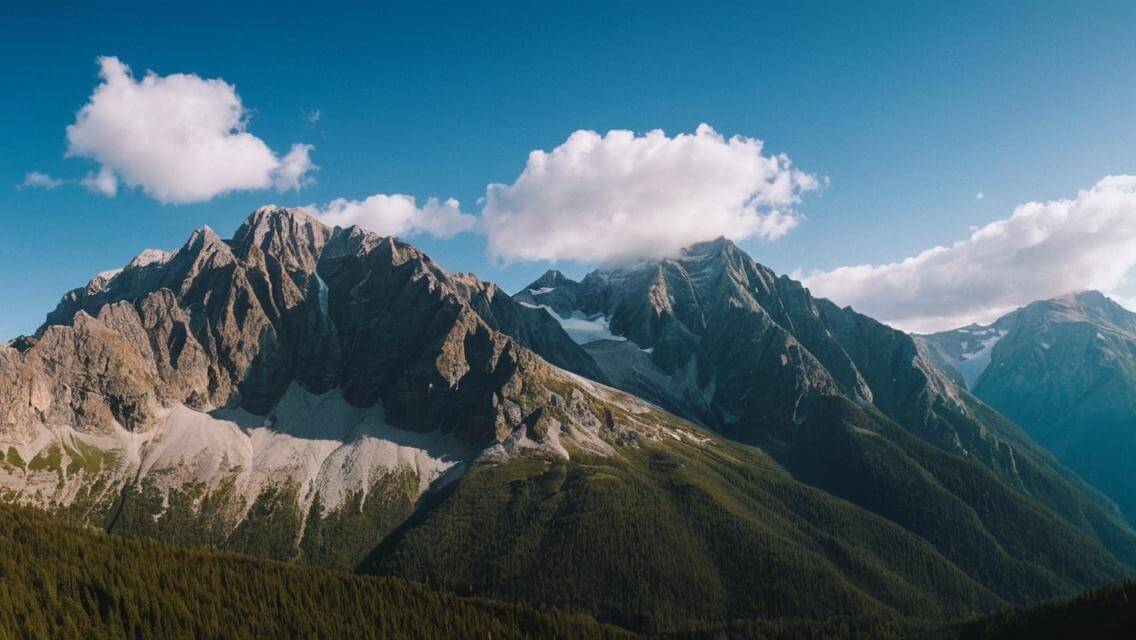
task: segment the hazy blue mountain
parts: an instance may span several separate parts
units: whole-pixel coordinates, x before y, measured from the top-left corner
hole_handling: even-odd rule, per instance
[[[973,393],[1024,428],[1033,438],[1053,451],[1060,460],[1117,502],[1130,521],[1136,520],[1136,421],[1136,316],[1099,292],[1087,291],[1033,303],[998,320],[994,325],[974,329],[972,333],[995,332],[1001,337],[988,351],[988,363],[973,380]],[[963,330],[922,337],[931,344],[948,344]]]

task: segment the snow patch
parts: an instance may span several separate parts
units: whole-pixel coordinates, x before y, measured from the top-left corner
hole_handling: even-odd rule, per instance
[[[1006,331],[990,329],[980,333],[985,337],[978,341],[976,348],[968,353],[961,354],[956,364],[968,388],[973,388],[974,384],[983,371],[990,365],[993,346],[1006,335]]]
[[[588,317],[579,310],[574,310],[570,316],[566,318],[553,314],[558,319],[562,326],[572,339],[580,345],[599,340],[625,341],[627,339],[613,334],[610,329],[610,319],[600,314]]]
[[[535,304],[520,300],[516,300],[523,306],[534,309],[543,309],[559,322],[567,334],[577,343],[582,345],[601,340],[626,341],[626,338],[613,334],[610,329],[610,318],[601,314],[589,316],[577,309],[572,311],[570,315],[564,316],[558,313],[547,305]]]
[[[99,272],[96,276],[89,281],[86,287],[88,294],[92,294],[106,291],[113,280],[122,273],[123,269],[116,269]]]
[[[555,287],[544,287],[540,288],[534,289],[529,289],[529,293],[532,295],[543,295],[555,290]]]
[[[173,253],[157,249],[146,249],[134,257],[127,266],[131,268],[139,268],[149,266],[155,264],[163,264],[167,262],[172,258]]]

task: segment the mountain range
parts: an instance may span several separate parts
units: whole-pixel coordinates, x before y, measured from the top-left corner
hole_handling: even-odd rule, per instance
[[[329,228],[301,209],[258,208],[228,240],[203,227],[174,252],[150,251],[66,294],[37,332],[0,347],[0,497],[124,536],[224,549],[420,582],[443,591],[576,611],[638,632],[663,633],[746,619],[943,619],[1061,597],[1136,575],[1136,535],[1116,505],[1036,442],[1033,425],[981,392],[997,366],[1016,328],[997,341],[971,395],[947,348],[813,296],[799,283],[766,269],[726,239],[696,244],[672,258],[595,271],[578,283],[552,270],[513,297],[472,275],[448,273],[412,245],[357,228]]]

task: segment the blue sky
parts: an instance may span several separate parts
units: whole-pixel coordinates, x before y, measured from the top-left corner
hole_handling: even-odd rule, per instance
[[[689,133],[705,122],[722,134],[762,139],[767,152],[788,154],[794,166],[829,180],[825,188],[802,195],[797,226],[775,241],[753,236],[739,244],[778,272],[807,274],[860,264],[881,265],[969,237],[971,228],[1009,217],[1019,203],[1074,197],[1108,175],[1136,172],[1136,39],[1130,35],[1136,9],[1131,3],[714,3],[695,9],[684,3],[525,3],[409,3],[365,8],[311,3],[240,8],[202,2],[189,9],[170,3],[41,9],[28,2],[0,6],[0,71],[7,85],[0,115],[5,151],[0,158],[0,278],[0,339],[32,331],[63,292],[151,247],[173,249],[203,223],[227,236],[254,207],[268,202],[302,205],[394,193],[460,199],[464,211],[476,215],[488,183],[514,183],[531,150],[556,148],[576,130]],[[162,204],[137,189],[122,188],[111,198],[70,183],[51,190],[19,187],[30,170],[73,181],[100,167],[90,159],[66,158],[66,131],[99,82],[97,56],[116,56],[140,77],[147,70],[220,78],[234,86],[251,117],[247,129],[280,155],[298,141],[314,145],[315,183],[298,191],[240,190],[192,204]],[[446,240],[419,233],[408,238],[450,270],[473,271],[514,291],[550,266],[546,261],[503,263],[487,257],[485,236],[466,232]],[[975,318],[1018,300],[1001,294],[973,314],[892,309],[868,296],[848,300],[895,318]],[[840,302],[843,288],[871,287],[873,280],[818,280]],[[1108,283],[1117,295],[1131,294],[1126,279],[1101,280],[1097,269],[1086,269],[1085,284]],[[587,262],[560,260],[556,265],[574,276],[586,272]],[[952,299],[919,279],[924,295]]]

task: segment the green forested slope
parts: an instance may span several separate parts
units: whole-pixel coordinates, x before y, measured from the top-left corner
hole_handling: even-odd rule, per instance
[[[362,577],[323,569],[200,550],[177,550],[152,542],[127,540],[68,523],[29,509],[0,505],[0,638],[129,638],[133,639],[210,638],[615,638],[629,635],[583,616],[440,594],[400,579]]]
[[[463,594],[476,594],[588,612],[602,619],[642,632],[672,632],[688,628],[692,621],[720,622],[742,618],[826,618],[837,614],[867,619],[892,619],[898,616],[942,619],[1004,607],[1005,601],[961,571],[924,540],[879,517],[799,483],[756,449],[724,442],[701,444],[671,441],[646,443],[639,449],[625,449],[617,459],[575,454],[570,461],[525,457],[494,464],[478,464],[385,541],[361,570],[404,577]]]

